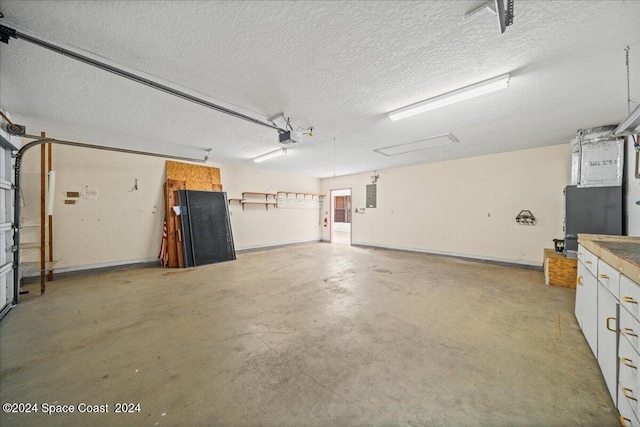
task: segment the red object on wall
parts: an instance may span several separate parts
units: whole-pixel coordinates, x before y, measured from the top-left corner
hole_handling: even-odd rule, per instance
[[[324,227],[327,227],[327,219],[325,216],[324,221]]]

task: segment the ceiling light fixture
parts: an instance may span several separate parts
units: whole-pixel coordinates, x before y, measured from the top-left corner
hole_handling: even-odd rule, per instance
[[[287,149],[283,148],[258,156],[252,160],[256,163],[259,163],[285,154],[287,153]]]
[[[509,87],[510,76],[508,73],[500,76],[465,87],[398,109],[388,113],[389,119],[394,121],[445,106],[459,102],[485,94],[504,88]]]

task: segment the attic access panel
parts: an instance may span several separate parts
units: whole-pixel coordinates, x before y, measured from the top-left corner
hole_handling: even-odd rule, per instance
[[[235,251],[229,215],[227,196],[225,192],[216,192],[189,190],[178,190],[181,210],[181,226],[183,239],[185,267],[189,267],[227,261],[236,259]]]
[[[450,133],[443,134],[432,136],[418,140],[391,146],[375,149],[373,151],[388,157],[405,154],[418,152],[426,150],[450,145],[459,143],[458,139]]]

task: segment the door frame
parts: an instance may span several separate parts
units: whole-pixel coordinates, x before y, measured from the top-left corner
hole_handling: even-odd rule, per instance
[[[348,190],[351,197],[351,202],[349,208],[349,213],[351,220],[350,224],[349,241],[349,245],[352,246],[353,226],[353,200],[352,187],[348,187],[344,188],[329,189],[329,243],[334,243],[333,239],[334,219],[334,192],[340,191],[344,191]]]

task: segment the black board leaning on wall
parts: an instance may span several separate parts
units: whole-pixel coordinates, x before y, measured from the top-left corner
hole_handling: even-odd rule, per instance
[[[184,252],[185,267],[189,267],[227,261],[236,259],[235,250],[229,215],[227,196],[225,192],[219,192],[188,190],[179,190],[179,196],[181,211],[181,228]]]

